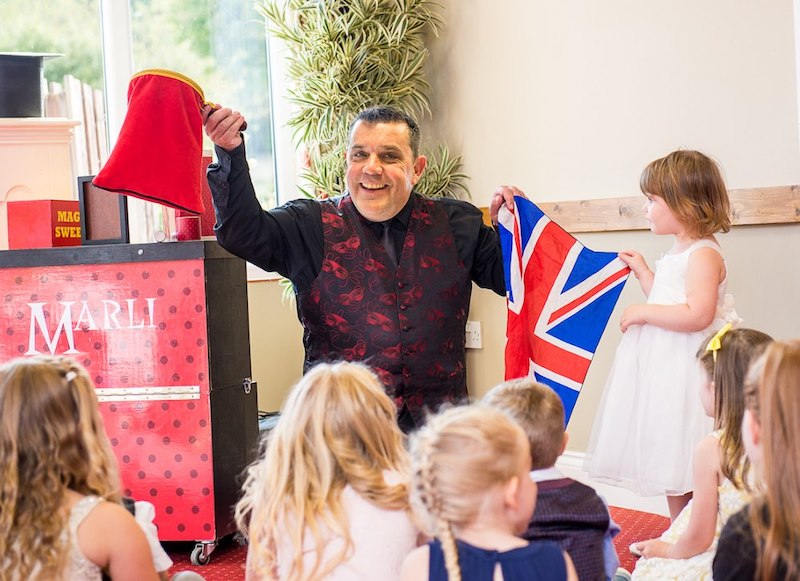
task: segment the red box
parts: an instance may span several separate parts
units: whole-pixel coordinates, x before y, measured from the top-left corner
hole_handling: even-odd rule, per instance
[[[8,236],[9,249],[22,249],[72,246],[81,245],[81,237],[79,203],[77,200],[30,200],[28,201],[11,201],[7,203]]]

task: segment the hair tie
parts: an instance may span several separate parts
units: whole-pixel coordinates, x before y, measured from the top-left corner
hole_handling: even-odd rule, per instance
[[[67,383],[69,383],[73,381],[77,376],[77,374],[74,370],[70,370],[64,376]]]
[[[733,325],[729,322],[718,331],[711,339],[708,344],[706,348],[706,352],[712,352],[714,362],[716,363],[717,356],[717,352],[721,349],[721,339],[728,331],[732,329]]]

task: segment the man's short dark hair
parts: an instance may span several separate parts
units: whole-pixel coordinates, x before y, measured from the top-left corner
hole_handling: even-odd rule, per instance
[[[376,106],[362,110],[354,119],[350,125],[348,135],[352,135],[353,128],[358,121],[370,124],[383,123],[403,123],[409,128],[409,143],[412,153],[415,159],[419,154],[420,134],[420,130],[418,125],[414,118],[404,112],[394,108],[386,106]]]

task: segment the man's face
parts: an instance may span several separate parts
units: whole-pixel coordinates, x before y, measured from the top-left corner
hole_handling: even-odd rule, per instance
[[[359,213],[367,219],[374,222],[380,222],[391,219],[398,214],[408,201],[413,187],[418,182],[426,163],[426,158],[420,155],[415,159],[411,151],[409,129],[405,123],[367,123],[358,120],[352,130],[346,156],[347,167],[346,174],[347,188]]]

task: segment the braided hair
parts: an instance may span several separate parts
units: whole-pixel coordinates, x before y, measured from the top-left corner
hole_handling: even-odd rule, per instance
[[[430,418],[427,424],[411,436],[410,445],[412,476],[410,499],[413,511],[424,531],[441,541],[449,581],[461,581],[456,538],[459,528],[471,524],[477,517],[483,497],[496,485],[505,483],[530,465],[529,445],[523,430],[502,412],[483,406],[474,405],[453,408]]]

